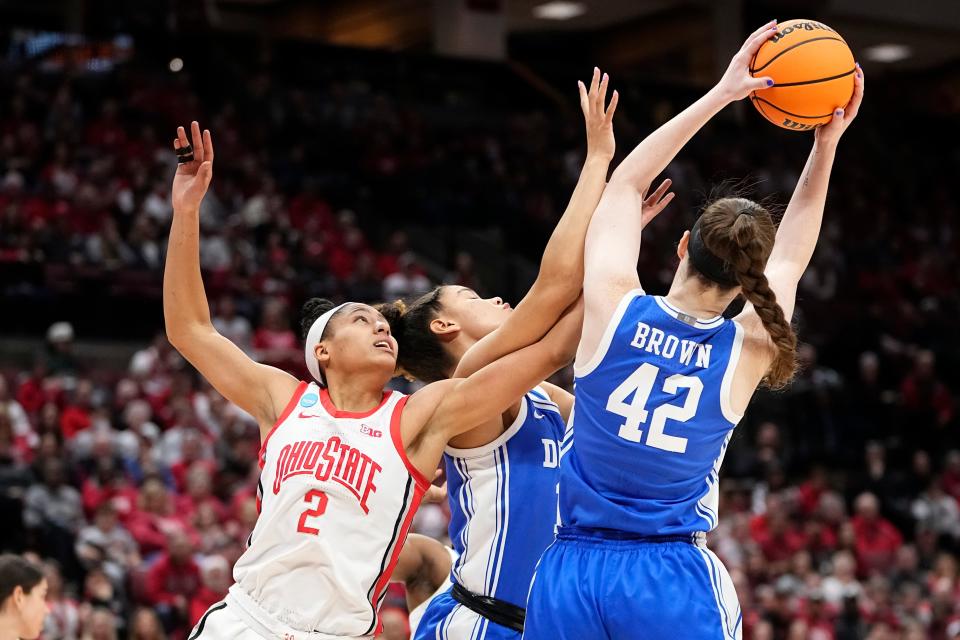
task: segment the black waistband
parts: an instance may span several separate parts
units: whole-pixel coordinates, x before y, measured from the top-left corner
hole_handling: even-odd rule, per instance
[[[521,633],[524,629],[525,609],[504,601],[492,597],[476,594],[454,582],[450,593],[455,600],[469,609],[495,623]]]
[[[581,539],[586,538],[593,539],[632,542],[643,542],[658,543],[681,542],[696,544],[706,536],[701,532],[690,534],[658,535],[645,535],[637,533],[619,530],[571,526],[563,526],[557,529],[557,539]]]

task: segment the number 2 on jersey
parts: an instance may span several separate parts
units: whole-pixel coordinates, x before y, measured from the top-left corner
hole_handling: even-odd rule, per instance
[[[607,401],[606,410],[626,418],[618,433],[619,437],[638,443],[642,441],[643,435],[640,425],[647,422],[648,412],[646,406],[659,373],[659,368],[649,363],[644,363],[622,383],[612,391]],[[703,382],[697,377],[675,374],[664,380],[663,391],[674,395],[684,388],[689,390],[683,406],[668,404],[659,405],[654,411],[646,439],[646,445],[671,452],[685,453],[688,440],[682,437],[674,436],[664,433],[665,421],[669,419],[679,422],[685,422],[695,415],[703,388]],[[628,404],[625,400],[632,392],[634,397]]]
[[[316,489],[311,489],[304,497],[304,502],[312,505],[317,498],[318,503],[316,508],[306,510],[301,513],[297,530],[300,532],[315,535],[319,535],[319,529],[307,525],[307,518],[322,516],[327,506],[328,498],[324,492]]]

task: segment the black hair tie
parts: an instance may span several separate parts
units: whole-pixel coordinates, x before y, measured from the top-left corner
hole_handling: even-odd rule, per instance
[[[701,216],[693,226],[688,244],[688,254],[691,264],[706,278],[724,287],[733,287],[739,284],[735,276],[729,269],[729,265],[707,248],[702,238],[700,227]],[[754,214],[743,211],[749,215]]]

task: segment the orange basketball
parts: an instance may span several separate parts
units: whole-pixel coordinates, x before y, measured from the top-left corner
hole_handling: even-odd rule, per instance
[[[802,131],[812,129],[829,121],[835,109],[846,105],[852,97],[854,89],[855,60],[849,46],[838,33],[823,23],[802,19],[779,23],[776,35],[762,45],[751,63],[751,74],[755,76],[770,76],[774,81],[774,87],[751,94],[751,102],[767,120],[785,129]]]

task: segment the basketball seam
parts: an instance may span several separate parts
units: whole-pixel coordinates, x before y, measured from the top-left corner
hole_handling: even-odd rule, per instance
[[[762,104],[761,104],[759,99],[755,95],[751,98],[754,102],[754,104],[761,113],[768,121],[773,122],[772,118],[768,115],[764,109]]]
[[[814,84],[839,79],[852,74],[856,71],[855,67],[847,72],[827,77],[811,80],[786,83],[781,83],[776,85],[778,88]]]
[[[821,115],[804,115],[792,113],[783,109],[771,102],[759,97],[754,97],[755,101],[767,104],[785,114],[797,118],[802,118],[811,119],[828,117],[832,115],[832,113]]]
[[[776,54],[759,68],[751,68],[749,72],[754,73],[761,71],[771,64],[777,59],[788,52],[803,45],[816,41],[829,40],[845,42],[842,38],[840,38],[829,36],[820,36],[822,37],[812,38],[790,46]],[[755,55],[752,63],[755,63],[759,50]]]

